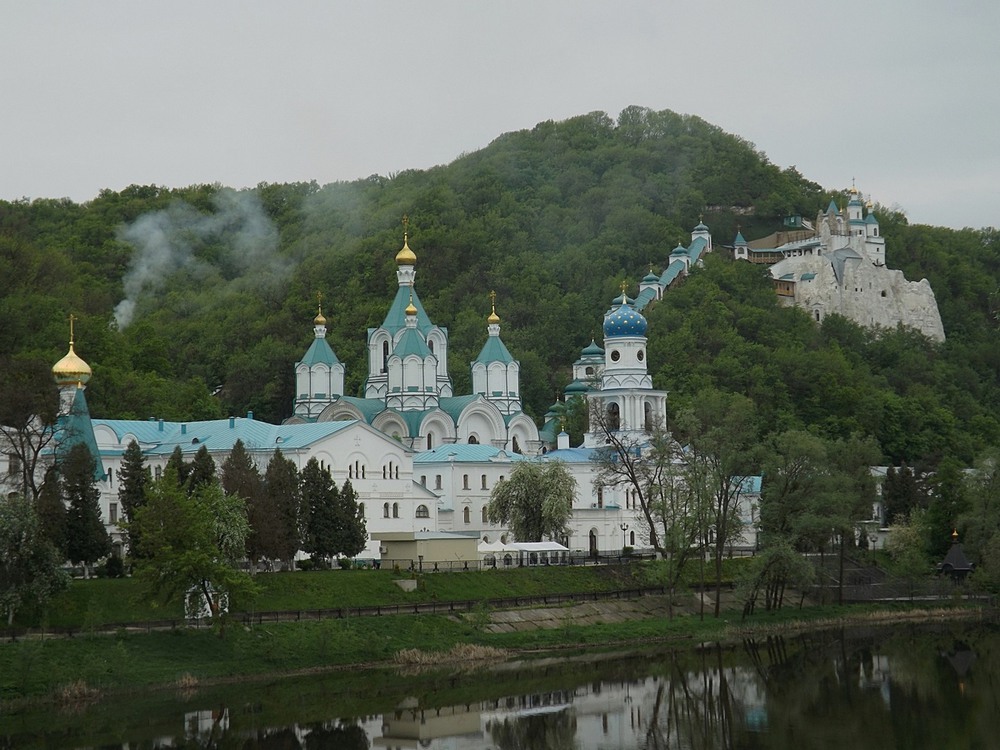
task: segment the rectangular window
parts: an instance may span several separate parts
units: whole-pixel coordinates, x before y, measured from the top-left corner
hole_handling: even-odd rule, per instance
[[[111,524],[116,524],[118,521],[118,504],[113,502],[109,506],[109,518]]]
[[[469,475],[463,475],[463,489],[468,490],[470,489],[469,480]]]
[[[435,489],[441,490],[442,486],[442,479],[441,475],[436,475],[435,480]]]

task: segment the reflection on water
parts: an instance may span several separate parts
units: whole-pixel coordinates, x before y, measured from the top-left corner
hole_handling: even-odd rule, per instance
[[[711,750],[729,748],[791,748],[992,747],[1000,733],[1000,692],[993,676],[1000,673],[1000,637],[990,628],[979,626],[956,631],[903,630],[748,640],[738,647],[593,656],[505,666],[477,679],[449,675],[421,678],[383,675],[378,687],[357,676],[351,706],[358,706],[358,693],[370,692],[370,708],[345,718],[338,709],[347,697],[323,684],[294,681],[269,686],[248,701],[246,694],[215,706],[198,705],[199,695],[185,699],[183,711],[165,705],[156,720],[110,730],[81,719],[78,735],[64,728],[47,735],[27,727],[0,727],[0,747],[41,746],[307,748],[413,748],[522,750],[627,748]],[[305,715],[307,703],[323,698],[330,691],[325,720]]]

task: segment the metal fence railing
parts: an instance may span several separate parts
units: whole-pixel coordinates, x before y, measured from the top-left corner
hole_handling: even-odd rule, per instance
[[[238,612],[228,614],[228,619],[249,626],[269,623],[402,615],[415,615],[470,612],[479,608],[500,609],[600,601],[629,600],[666,594],[666,587],[639,587],[609,591],[564,593],[471,600],[417,602],[381,605],[290,610]],[[111,623],[93,628],[50,627],[45,629],[9,628],[0,629],[0,640],[8,641],[26,637],[72,637],[89,634],[104,634],[122,632],[146,632],[194,627],[209,627],[212,623],[202,620],[167,619],[161,620],[126,623]]]

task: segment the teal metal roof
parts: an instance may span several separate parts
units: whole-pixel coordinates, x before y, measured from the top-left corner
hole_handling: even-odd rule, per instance
[[[660,278],[660,283],[663,287],[667,287],[676,280],[677,277],[681,275],[685,267],[684,261],[678,259],[673,261],[664,271]]]
[[[413,457],[414,464],[437,463],[447,462],[466,463],[486,462],[494,459],[502,452],[507,459],[513,461],[526,460],[524,456],[512,452],[502,451],[492,446],[479,444],[456,444],[440,445],[432,450],[420,452]]]
[[[877,224],[879,223],[877,219],[873,213],[869,212],[864,220],[866,224]]]
[[[542,456],[537,459],[546,462],[557,461],[561,461],[567,463],[591,463],[595,458],[596,449],[579,447],[579,448],[558,449],[550,451]]]
[[[831,200],[827,210],[827,214],[831,213],[835,214],[839,212],[839,210],[834,200]]]
[[[475,362],[486,364],[492,362],[500,362],[507,364],[514,362],[514,359],[498,335],[497,336],[489,335]]]
[[[434,326],[427,315],[418,296],[415,286],[413,287],[404,285],[398,287],[395,297],[383,323],[382,327],[389,331],[393,335],[400,330],[405,327],[406,319],[405,309],[410,305],[411,291],[413,304],[417,311],[417,328],[426,335]]]
[[[651,302],[656,300],[656,288],[647,287],[638,294],[635,300],[635,308],[640,311],[643,311],[646,306]],[[659,283],[658,277],[655,282]]]
[[[604,356],[604,349],[602,348],[592,339],[589,345],[582,350],[582,355],[587,356],[596,355],[602,357]]]
[[[375,417],[386,409],[385,403],[380,399],[368,399],[356,397],[342,396],[339,400],[344,402],[356,408],[361,413],[368,424],[371,424]]]
[[[242,440],[245,445],[260,448],[290,450],[301,449],[354,425],[358,421],[316,422],[295,424],[275,425],[246,418],[230,418],[197,422],[177,422],[121,420],[93,420],[93,425],[103,425],[114,431],[119,438],[131,433],[145,446],[144,451],[147,455],[170,455],[178,445],[184,453],[192,453],[204,446],[210,451],[230,451],[237,440]]]
[[[332,349],[327,342],[325,338],[315,338],[301,361],[303,363],[310,366],[317,364],[324,364],[330,366],[340,363]]]
[[[710,230],[702,221],[692,230],[695,232],[706,232]]]
[[[415,328],[409,329],[404,330],[392,351],[392,355],[402,358],[414,355],[422,359],[432,355],[424,337],[419,330]]]
[[[738,231],[736,236],[734,240],[734,246],[740,246],[748,244],[740,231]]]
[[[107,477],[100,460],[101,455],[97,443],[83,388],[77,388],[70,408],[68,413],[59,417],[56,423],[56,453],[62,459],[78,444],[84,444],[88,449],[95,462],[94,478],[101,481]]]
[[[456,423],[462,411],[470,404],[481,398],[480,394],[473,394],[454,397],[445,397],[439,399],[439,408],[450,416]]]
[[[693,263],[697,261],[707,249],[708,245],[707,240],[701,236],[697,238],[693,239],[688,249],[688,254],[691,261]]]

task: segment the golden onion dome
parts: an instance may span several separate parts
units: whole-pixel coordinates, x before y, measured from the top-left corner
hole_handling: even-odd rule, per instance
[[[411,266],[415,265],[416,257],[415,253],[409,248],[406,235],[404,233],[404,244],[402,248],[395,257],[396,264],[402,266],[407,265]]]
[[[500,317],[496,314],[495,305],[496,294],[495,290],[490,292],[491,304],[491,313],[487,319],[488,324],[499,324],[501,321]]]
[[[92,371],[89,365],[75,353],[73,343],[71,340],[68,353],[53,366],[52,371],[55,380],[59,385],[84,384],[88,382],[92,375]]]
[[[327,320],[322,313],[321,305],[318,309],[318,313],[314,319],[314,324],[318,326],[326,326]]]
[[[414,305],[411,299],[408,305],[405,309],[405,314],[408,316],[413,316],[417,315],[417,309]]]

